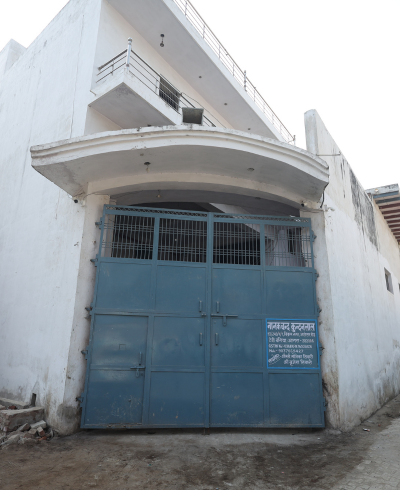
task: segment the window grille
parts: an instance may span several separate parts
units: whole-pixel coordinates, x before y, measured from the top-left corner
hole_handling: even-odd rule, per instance
[[[393,293],[392,279],[391,276],[390,272],[385,269],[384,270],[385,276],[386,288],[389,292]]]
[[[103,230],[102,257],[124,258],[152,260],[153,248],[154,226],[155,218],[143,216],[121,215],[113,215],[107,214]]]
[[[226,264],[260,265],[260,225],[236,223],[216,222],[214,225],[214,234],[213,263]]]
[[[181,220],[177,219],[161,218],[160,222],[158,252],[158,260],[173,261],[198,262],[205,263],[207,258],[207,221]]]
[[[159,96],[170,106],[177,111],[179,110],[180,92],[174,88],[172,84],[168,82],[165,78],[161,77],[160,76]]]
[[[307,227],[296,227],[277,225],[265,225],[265,238],[266,266],[278,266],[301,267],[312,267],[311,243],[310,236],[310,229]]]

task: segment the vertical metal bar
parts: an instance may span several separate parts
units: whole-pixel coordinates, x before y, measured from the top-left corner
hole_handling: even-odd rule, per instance
[[[231,227],[233,231],[234,239],[234,245],[233,262],[231,263],[235,264],[237,262],[235,262],[238,251],[237,250],[237,242],[236,237],[239,241],[239,234],[237,231],[234,223],[231,223]]]
[[[205,311],[207,315],[204,320],[205,332],[205,413],[205,427],[209,427],[210,423],[210,389],[211,367],[211,319],[210,315],[212,306],[212,280],[214,249],[214,217],[213,213],[209,213],[207,218],[206,229],[206,254],[207,290],[206,288],[207,298],[205,304]]]
[[[129,248],[128,252],[129,254],[129,258],[135,258],[135,252],[134,254],[135,248],[135,243],[136,225],[135,227],[136,221],[136,217],[134,216],[130,216],[130,225],[129,244]]]
[[[159,246],[160,224],[160,217],[157,215],[154,219],[153,238],[152,261],[151,284],[151,309],[155,308],[155,294],[157,274],[157,263],[159,255]]]
[[[215,345],[218,346],[219,337],[218,334],[219,333],[215,333]]]
[[[247,91],[247,72],[245,69],[244,74],[244,90]]]
[[[123,249],[123,257],[126,258],[127,246],[127,236],[128,222],[129,216],[125,215],[124,218],[124,225],[122,231]]]
[[[144,426],[149,425],[149,403],[150,393],[151,371],[151,359],[153,342],[154,322],[154,315],[149,315],[148,319],[147,332],[147,343],[146,350],[145,361],[144,386],[142,417],[142,422]],[[158,231],[158,221],[157,223],[157,233]],[[158,241],[158,239],[154,241]]]

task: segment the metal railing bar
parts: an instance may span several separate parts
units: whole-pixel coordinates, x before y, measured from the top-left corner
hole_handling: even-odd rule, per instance
[[[189,0],[173,0],[176,4],[203,38],[218,56],[221,61],[246,92],[252,92],[252,99],[260,109],[270,120],[283,137],[289,142],[294,142],[295,139],[287,129],[269,105],[257,90],[245,73],[238,65],[219,40]]]
[[[116,68],[114,68],[114,70],[112,72],[105,75],[101,78],[98,80],[96,80],[96,83],[100,82],[102,80],[115,72],[125,65],[125,63],[123,63]]]
[[[106,71],[113,68],[113,66],[123,60],[125,60],[125,57],[121,57],[123,58],[119,58],[111,62],[111,64],[107,64],[107,66],[103,67],[103,69],[96,75],[98,76],[105,72]],[[125,64],[125,61],[124,62]]]
[[[117,58],[122,55],[126,53],[127,51],[127,49],[125,49],[125,50],[117,55],[113,58],[111,59],[107,62],[99,67],[98,70],[102,70],[102,68],[103,68]]]
[[[183,107],[197,107],[188,98],[192,100],[199,107],[204,108],[203,124],[210,127],[215,127],[216,125],[213,120],[222,127],[225,127],[215,116],[191,96],[182,92],[153,68],[135,52],[131,49],[130,63],[128,69],[129,73],[146,86],[150,90],[161,98],[180,115]],[[111,76],[126,65],[126,56],[127,49],[99,67],[99,71],[96,82],[99,83],[109,76]],[[162,82],[165,79],[168,85]]]

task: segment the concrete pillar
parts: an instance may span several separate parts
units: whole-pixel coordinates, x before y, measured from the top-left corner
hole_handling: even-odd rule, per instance
[[[96,275],[96,266],[89,260],[94,258],[98,252],[100,237],[100,229],[94,224],[102,216],[104,204],[109,204],[109,196],[91,194],[77,204],[85,207],[85,218],[82,236],[80,262],[76,290],[74,314],[65,384],[65,388],[63,404],[59,406],[57,413],[59,424],[58,429],[64,434],[72,433],[78,429],[80,422],[79,402],[75,399],[83,392],[86,367],[86,361],[81,352],[87,345],[89,340],[90,320],[85,309],[92,302]]]

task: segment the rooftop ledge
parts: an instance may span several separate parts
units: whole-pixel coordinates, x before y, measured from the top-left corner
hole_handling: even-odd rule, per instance
[[[224,128],[211,128],[193,125],[150,127],[95,134],[32,147],[31,152],[33,168],[73,197],[89,193],[115,195],[146,190],[174,189],[179,190],[198,190],[237,194],[275,200],[298,206],[303,202],[318,202],[329,180],[329,171],[327,163],[315,155],[286,143],[252,134]]]

